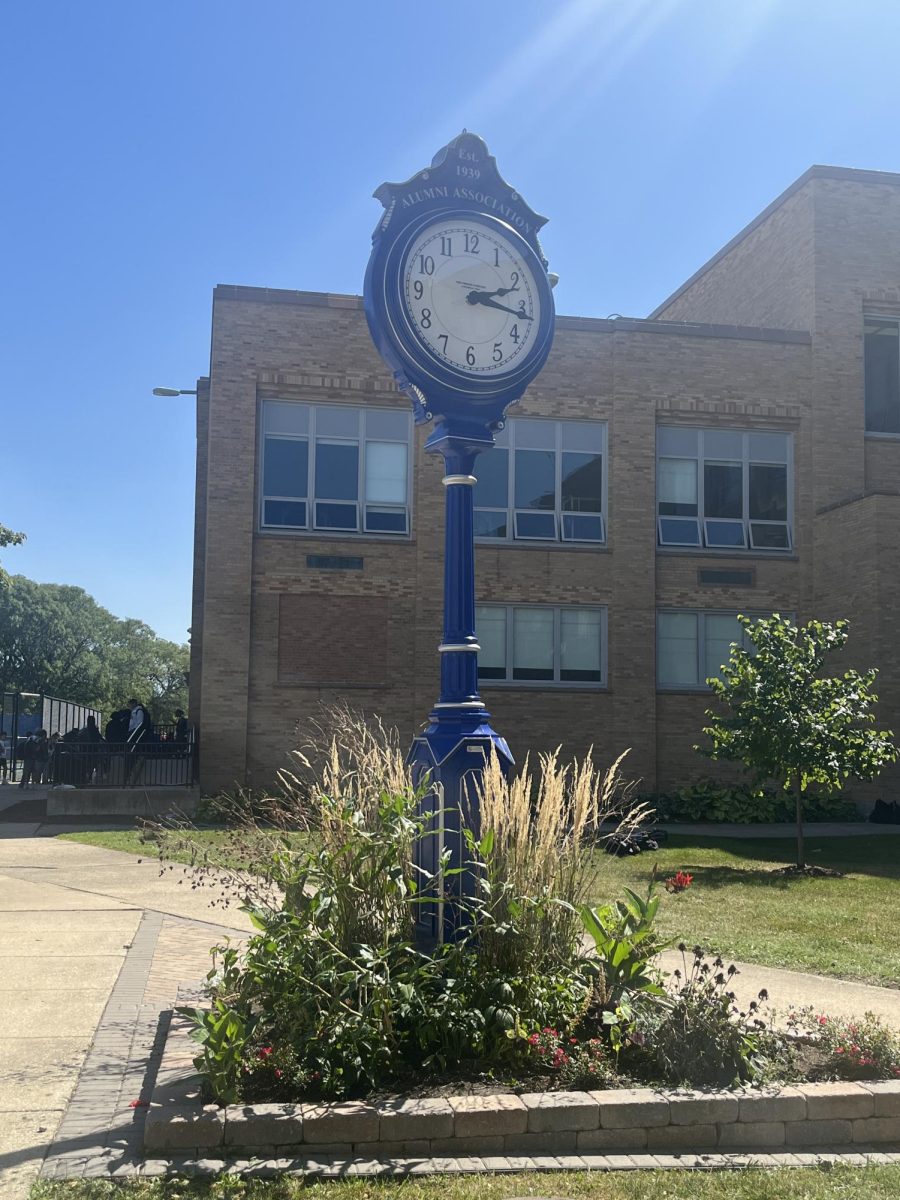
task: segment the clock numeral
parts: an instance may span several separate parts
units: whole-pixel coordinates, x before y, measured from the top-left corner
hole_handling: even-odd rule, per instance
[[[447,352],[448,339],[448,335],[438,335],[438,340],[443,341],[443,353],[446,354]]]
[[[494,250],[494,256],[495,260],[494,267],[500,267],[499,258],[499,251],[496,247]]]
[[[414,299],[421,300],[424,292],[424,287],[422,281],[416,280],[413,285],[414,291]]]
[[[518,325],[514,324],[510,331],[510,336],[513,341],[518,344],[519,340],[519,336]]]
[[[421,325],[423,329],[429,329],[431,326],[431,311],[427,308],[423,308],[421,312]]]
[[[474,347],[470,345],[467,349],[466,354],[466,361],[469,366],[475,365],[475,352]]]
[[[524,300],[520,300],[519,303],[518,315],[523,318],[527,319],[526,306]]]
[[[518,273],[514,271],[511,276],[511,288],[516,289],[520,278]]]
[[[493,361],[498,362],[502,361],[503,356],[502,343],[496,341],[493,346]]]
[[[471,234],[467,232],[464,233],[465,243],[465,252],[474,254],[478,253],[480,238],[479,234]]]
[[[435,266],[433,258],[429,255],[428,256],[420,254],[419,257],[420,262],[419,271],[420,274],[431,275],[434,273]]]
[[[452,256],[452,239],[448,236],[441,236],[441,254],[445,256]]]

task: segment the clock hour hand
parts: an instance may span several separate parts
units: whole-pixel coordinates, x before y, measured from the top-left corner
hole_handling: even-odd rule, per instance
[[[485,306],[491,307],[511,314],[519,319],[532,320],[533,318],[525,313],[505,305],[499,303],[491,298],[489,294],[471,293],[467,298],[470,303],[479,303]]]

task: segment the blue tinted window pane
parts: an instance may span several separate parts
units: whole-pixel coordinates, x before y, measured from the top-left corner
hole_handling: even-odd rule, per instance
[[[571,541],[587,541],[600,542],[604,541],[603,517],[598,515],[581,514],[577,515],[564,513],[562,517],[563,533],[563,539]]]
[[[474,516],[474,531],[476,537],[501,538],[507,538],[507,511],[499,512],[476,510]]]
[[[532,450],[518,450],[515,454],[515,508],[551,509],[555,508],[555,455],[552,451]]]
[[[308,442],[304,440],[292,440],[269,437],[265,440],[264,455],[264,474],[263,491],[265,495],[291,497],[306,497],[308,476]]]
[[[660,541],[662,545],[700,545],[700,539],[699,522],[695,519],[683,519],[667,517],[663,517],[659,519]]]
[[[368,506],[366,510],[366,527],[368,531],[376,532],[405,533],[407,529],[406,509],[381,509]]]
[[[583,453],[563,452],[562,457],[562,507],[564,511],[600,513],[602,509],[602,457]]]
[[[742,521],[705,521],[706,544],[711,547],[738,547],[745,548],[746,544],[744,527]]]
[[[356,531],[357,525],[356,506],[351,504],[327,503],[318,502],[315,507],[315,522],[317,528],[345,530]]]
[[[264,504],[264,525],[269,526],[294,527],[305,527],[307,508],[305,502],[299,502],[275,500],[267,500]]]
[[[515,534],[516,538],[535,539],[556,539],[556,520],[554,514],[532,513],[517,513],[515,520]]]
[[[507,509],[508,503],[508,450],[495,448],[479,455],[476,461],[474,472],[477,478],[477,482],[474,488],[474,502],[476,507],[497,508]]]
[[[358,496],[358,444],[334,444],[317,442],[316,451],[316,498],[332,500],[356,500]]]

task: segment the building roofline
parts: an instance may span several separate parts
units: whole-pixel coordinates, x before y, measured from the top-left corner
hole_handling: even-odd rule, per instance
[[[596,332],[658,333],[673,336],[716,338],[795,344],[810,344],[811,338],[807,331],[681,321],[663,321],[650,318],[624,317],[597,318],[559,315],[556,319],[557,328],[575,331]],[[363,300],[360,296],[238,285],[220,285],[214,287],[214,304],[219,301],[232,301],[363,310]]]
[[[825,165],[813,165],[793,182],[762,211],[649,314],[649,319],[654,320],[673,302],[763,223],[790,198],[813,179],[841,180],[866,184],[887,184],[900,187],[900,173],[889,172]]]

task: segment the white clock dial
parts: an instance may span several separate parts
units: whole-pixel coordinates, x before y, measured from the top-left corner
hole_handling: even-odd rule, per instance
[[[540,292],[533,273],[513,241],[491,227],[469,219],[449,217],[426,227],[414,240],[403,261],[401,285],[406,314],[417,337],[437,360],[466,374],[482,377],[499,377],[522,366],[536,340],[541,313]]]

